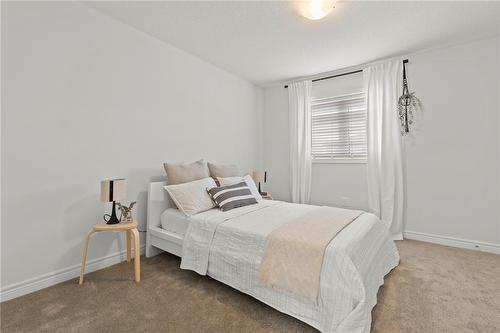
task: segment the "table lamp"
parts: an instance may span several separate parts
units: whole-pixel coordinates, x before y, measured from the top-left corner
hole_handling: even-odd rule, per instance
[[[266,183],[267,181],[267,171],[264,171],[257,170],[253,171],[252,177],[257,184],[258,182],[258,190],[260,194],[262,194],[261,187],[261,183]]]
[[[111,215],[107,214],[104,215],[104,219],[106,222],[106,224],[116,224],[120,222],[116,215],[115,201],[121,200],[125,198],[126,194],[126,179],[113,179],[101,181],[101,202],[113,202]]]

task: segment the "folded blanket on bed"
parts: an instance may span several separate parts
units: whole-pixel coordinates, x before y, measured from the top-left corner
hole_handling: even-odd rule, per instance
[[[320,277],[324,254],[327,246],[336,235],[360,215],[361,211],[330,207],[321,207],[303,215],[281,226],[273,231],[267,236],[265,249],[260,269],[260,280],[266,286],[284,290],[316,304],[320,285]]]

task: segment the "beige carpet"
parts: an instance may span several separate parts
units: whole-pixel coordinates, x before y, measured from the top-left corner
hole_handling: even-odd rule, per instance
[[[169,254],[165,254],[152,258],[142,260],[142,282],[138,284],[132,281],[134,265],[124,263],[87,275],[84,286],[79,286],[76,279],[1,304],[1,332],[241,332],[317,332],[310,327],[212,279],[179,269],[179,259]],[[393,333],[400,332],[500,332],[500,256],[496,255],[435,245],[413,241],[397,242],[401,255],[401,264],[386,277],[385,285],[379,291],[378,304],[373,311],[373,332]]]

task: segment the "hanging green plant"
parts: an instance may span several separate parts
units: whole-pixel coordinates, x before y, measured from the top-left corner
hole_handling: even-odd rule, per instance
[[[401,96],[398,101],[398,110],[401,128],[401,133],[403,136],[409,133],[411,128],[414,124],[414,114],[418,111],[422,109],[422,105],[420,100],[415,96],[415,92],[410,93],[406,76],[406,60],[403,63],[403,92]]]

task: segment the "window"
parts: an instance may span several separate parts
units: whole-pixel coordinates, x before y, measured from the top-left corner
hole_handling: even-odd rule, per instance
[[[367,154],[366,110],[364,97],[364,93],[354,93],[333,97],[313,99],[311,104],[312,122],[312,156],[313,162],[365,162]]]

